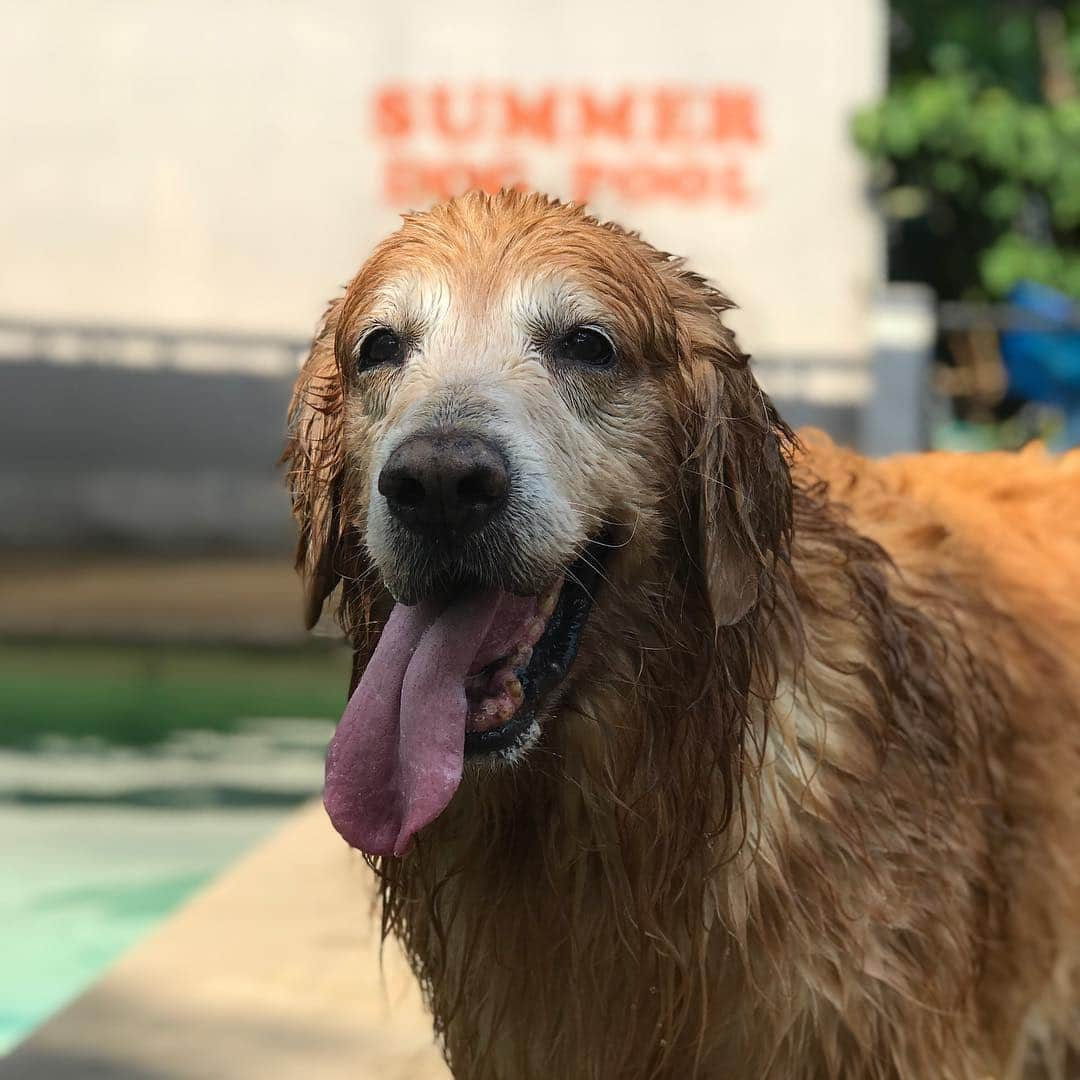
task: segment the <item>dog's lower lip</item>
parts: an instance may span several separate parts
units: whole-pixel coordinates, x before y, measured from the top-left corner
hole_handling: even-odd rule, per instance
[[[466,731],[465,754],[472,758],[512,751],[523,742],[537,721],[537,715],[546,698],[565,678],[576,656],[580,638],[593,603],[593,593],[600,576],[600,562],[610,545],[601,537],[588,543],[582,555],[567,570],[553,610],[524,668],[515,673],[522,690],[522,702],[504,722],[487,730]]]

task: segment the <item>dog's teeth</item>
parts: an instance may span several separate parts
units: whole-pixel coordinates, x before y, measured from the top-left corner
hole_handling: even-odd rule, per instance
[[[552,614],[556,605],[561,585],[561,581],[556,581],[539,602],[538,607],[538,612],[545,622]]]
[[[481,707],[479,711],[472,720],[473,729],[479,731],[488,731],[500,724],[498,705],[494,699],[488,699]]]
[[[524,689],[512,671],[507,670],[501,673],[496,683],[497,689],[480,703],[471,711],[468,722],[469,730],[479,732],[489,731],[502,726],[513,716],[524,700]]]

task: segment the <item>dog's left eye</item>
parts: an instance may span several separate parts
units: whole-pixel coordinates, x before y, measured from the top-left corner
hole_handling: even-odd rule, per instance
[[[560,338],[556,345],[555,351],[558,358],[564,361],[594,368],[609,367],[615,361],[615,350],[612,342],[604,333],[594,328],[581,326],[574,328]]]

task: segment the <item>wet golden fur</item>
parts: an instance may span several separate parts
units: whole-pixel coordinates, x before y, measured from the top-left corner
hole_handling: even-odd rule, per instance
[[[378,282],[415,261],[495,268],[460,287],[481,289],[529,259],[565,267],[612,310],[634,362],[625,392],[649,438],[619,446],[627,474],[610,474],[611,501],[591,510],[635,525],[608,565],[563,704],[545,723],[541,742],[513,769],[469,771],[454,801],[403,860],[380,860],[384,927],[401,940],[420,979],[454,1075],[473,1078],[710,1078],[971,1080],[1080,1076],[1068,1042],[1076,1036],[1080,872],[1080,454],[1056,461],[1037,448],[1014,455],[923,455],[872,463],[810,432],[796,440],[777,417],[721,319],[726,301],[681,265],[631,235],[536,196],[470,196],[407,220],[330,309],[296,388],[288,456],[310,622],[340,580],[340,620],[356,651],[356,682],[390,603],[364,540],[370,403],[359,410],[347,369],[350,323]],[[600,439],[625,437],[609,423]]]

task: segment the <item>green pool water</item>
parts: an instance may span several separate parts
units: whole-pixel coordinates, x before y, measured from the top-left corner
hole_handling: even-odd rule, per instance
[[[94,981],[106,967],[242,853],[274,829],[294,806],[320,789],[324,747],[341,706],[347,660],[335,649],[242,651],[0,644],[0,1054]]]

